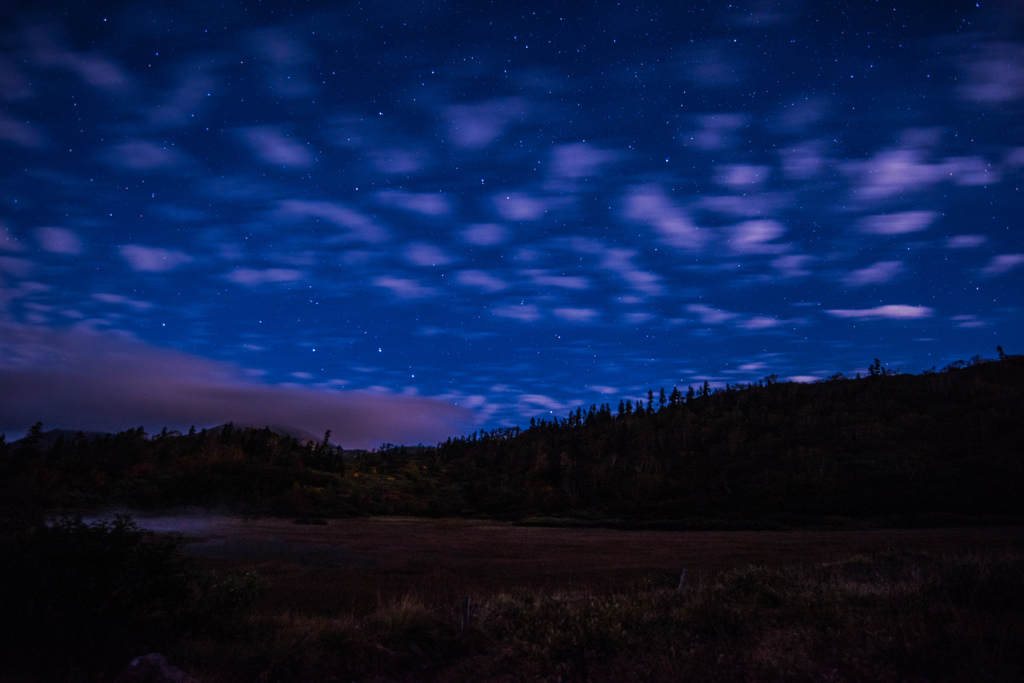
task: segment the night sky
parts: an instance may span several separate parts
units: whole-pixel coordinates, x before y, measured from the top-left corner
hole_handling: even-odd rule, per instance
[[[48,429],[203,428],[225,422],[294,427],[351,448],[424,442],[556,416],[665,388],[754,382],[770,374],[801,382],[861,372],[877,357],[889,368],[914,373],[976,355],[1024,352],[1024,192],[1024,10],[1019,2],[544,2],[6,2],[0,19],[0,429],[12,441],[38,420]]]

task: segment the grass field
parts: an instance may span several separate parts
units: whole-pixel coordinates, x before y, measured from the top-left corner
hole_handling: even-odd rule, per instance
[[[233,517],[138,518],[140,527],[183,532],[192,540],[185,552],[204,565],[227,570],[254,569],[269,582],[263,599],[277,608],[360,611],[377,606],[379,600],[405,596],[411,592],[428,601],[456,601],[468,595],[480,597],[519,589],[548,591],[575,590],[605,591],[632,587],[639,582],[676,588],[681,571],[686,569],[689,582],[700,582],[722,571],[753,565],[772,567],[834,561],[856,554],[892,550],[946,554],[1024,550],[1024,529],[1013,527],[930,529],[880,529],[853,531],[630,531],[528,527],[490,521],[401,518],[368,518],[330,521],[324,525],[299,525],[287,520],[268,518],[244,521]]]
[[[29,537],[35,544],[10,546],[27,559],[47,558],[42,579],[19,575],[40,602],[17,601],[21,622],[4,624],[37,650],[7,648],[7,666],[0,660],[0,680],[108,681],[133,657],[151,650],[144,633],[125,630],[119,614],[148,629],[171,662],[205,683],[253,681],[907,681],[1024,681],[1024,529],[1017,527],[823,531],[638,531],[520,526],[492,521],[367,518],[300,524],[287,520],[194,515],[137,518],[137,527],[184,534],[183,565],[160,554],[159,539],[123,526],[69,524]],[[82,628],[93,644],[81,649]],[[139,599],[124,600],[129,587]]]

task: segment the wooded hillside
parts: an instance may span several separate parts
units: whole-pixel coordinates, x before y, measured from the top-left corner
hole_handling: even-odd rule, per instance
[[[999,360],[976,359],[918,375],[891,374],[876,361],[869,377],[850,379],[838,375],[814,384],[779,382],[771,375],[757,384],[651,394],[647,401],[577,410],[563,419],[534,422],[529,427],[480,432],[431,447],[384,446],[372,452],[344,452],[328,443],[303,443],[268,429],[236,429],[229,425],[210,431],[148,435],[141,428],[114,435],[48,434],[39,426],[17,443],[0,442],[0,484],[8,515],[38,514],[46,510],[120,505],[145,509],[190,505],[221,508],[235,513],[331,517],[374,514],[483,516],[536,522],[636,526],[784,526],[864,520],[885,524],[941,524],[960,520],[1009,521],[1024,513],[1024,356],[1000,356]]]

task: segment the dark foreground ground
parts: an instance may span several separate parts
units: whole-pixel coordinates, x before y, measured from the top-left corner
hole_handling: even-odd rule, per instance
[[[1024,681],[1024,530],[1019,527],[820,531],[635,531],[517,526],[490,521],[377,518],[303,521],[192,515],[136,518],[137,526],[161,533],[155,537],[126,522],[55,522],[8,546],[21,560],[0,563],[21,587],[0,585],[0,607],[11,606],[0,625],[8,629],[0,644],[0,681],[112,681],[133,657],[156,650],[189,675],[206,683],[332,681],[605,681]]]
[[[756,565],[771,567],[841,560],[853,554],[895,550],[900,552],[969,553],[1024,549],[1024,527],[828,531],[630,531],[525,527],[492,521],[383,518],[331,520],[325,525],[303,525],[280,519],[243,520],[231,517],[138,518],[139,527],[183,532],[191,541],[184,551],[202,564],[224,570],[254,569],[269,582],[263,599],[274,606],[323,611],[374,609],[381,600],[413,593],[426,601],[450,601],[469,595],[489,595],[521,589],[549,591],[580,590],[602,591],[631,588],[639,583],[677,586],[681,570],[687,570],[687,581],[702,581],[721,571]]]

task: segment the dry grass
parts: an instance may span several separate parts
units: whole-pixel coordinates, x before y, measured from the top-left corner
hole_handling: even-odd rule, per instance
[[[778,680],[893,681],[1024,680],[1024,558],[1018,529],[832,533],[626,534],[619,532],[514,528],[491,524],[438,524],[367,520],[335,531],[362,565],[333,568],[310,566],[279,556],[264,566],[271,586],[256,610],[227,632],[183,642],[173,656],[209,681],[273,680],[458,681]],[[682,591],[677,591],[679,565],[687,561],[692,570]],[[365,533],[376,530],[377,546]]]

